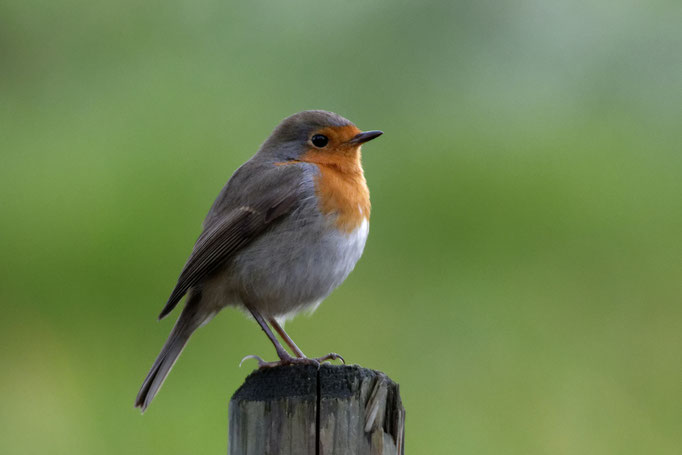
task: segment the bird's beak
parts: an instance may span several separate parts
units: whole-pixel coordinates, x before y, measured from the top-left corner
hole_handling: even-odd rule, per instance
[[[348,143],[355,144],[362,144],[378,137],[384,133],[378,130],[373,130],[371,131],[361,132],[352,138]]]

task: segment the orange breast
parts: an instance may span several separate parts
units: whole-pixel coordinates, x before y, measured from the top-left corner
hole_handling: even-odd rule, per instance
[[[296,161],[280,163],[277,165],[284,165],[300,161],[314,164],[319,168],[320,172],[316,179],[316,190],[319,200],[320,211],[325,214],[336,216],[335,224],[339,230],[350,233],[360,226],[365,219],[369,219],[371,208],[368,189],[361,164],[360,146],[348,141],[361,131],[353,125],[338,127],[329,127],[321,129],[319,133],[327,136],[330,141],[328,146],[322,149],[311,147]]]
[[[361,167],[358,166],[357,172],[350,173],[344,172],[333,166],[318,164],[320,172],[316,182],[320,210],[326,215],[336,215],[335,225],[341,230],[348,233],[352,232],[361,225],[364,219],[369,219],[371,207],[368,188]]]

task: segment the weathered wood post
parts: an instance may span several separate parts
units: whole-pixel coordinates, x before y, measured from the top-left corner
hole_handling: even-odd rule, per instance
[[[235,392],[229,403],[229,440],[228,455],[404,455],[404,435],[405,413],[399,393],[399,386],[383,373],[355,366],[323,364],[319,369],[309,365],[288,366],[257,370],[247,377],[244,384]]]

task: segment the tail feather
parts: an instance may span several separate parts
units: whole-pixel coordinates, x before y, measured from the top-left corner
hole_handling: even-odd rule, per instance
[[[161,351],[157,357],[151,369],[143,383],[135,401],[135,406],[141,408],[141,412],[145,411],[163,384],[165,380],[184,348],[192,333],[201,325],[202,321],[199,314],[196,310],[196,306],[190,300],[185,307],[182,313],[178,319]]]

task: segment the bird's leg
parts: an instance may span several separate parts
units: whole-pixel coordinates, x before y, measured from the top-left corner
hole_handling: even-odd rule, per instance
[[[320,363],[327,360],[343,359],[339,354],[331,353],[318,359],[307,358],[303,354],[277,322],[273,319],[271,322],[273,326],[299,357],[293,357],[285,350],[272,332],[267,323],[259,312],[249,305],[245,305],[251,313],[254,318],[273,344],[280,359],[279,361],[271,362],[267,362],[256,355],[250,355],[243,358],[240,364],[249,359],[257,359],[260,368],[294,364],[307,364],[319,367]]]
[[[280,359],[279,361],[269,362],[264,361],[263,359],[256,355],[251,355],[244,357],[240,363],[240,366],[246,359],[257,359],[260,368],[271,367],[293,364],[311,364],[319,367],[319,362],[314,359],[292,357],[282,346],[270,329],[270,328],[260,313],[252,307],[247,305],[247,307],[255,319],[261,327],[275,347],[277,353]]]
[[[291,355],[285,350],[270,329],[266,322],[260,314],[260,313],[250,306],[246,305],[249,311],[273,344],[279,357],[281,361],[287,361],[292,359]],[[257,358],[256,356],[249,356],[245,358]],[[259,359],[259,364],[262,363],[262,359],[258,358]]]
[[[269,321],[270,324],[275,330],[282,338],[285,342],[299,358],[304,358],[306,357],[300,349],[288,335],[284,330],[282,326],[277,322],[275,318],[271,318]]]
[[[272,326],[275,330],[298,357],[302,359],[308,359],[288,335],[277,321],[273,317],[269,321]],[[341,355],[334,353],[330,353],[325,356],[313,359],[309,359],[315,361],[319,363],[330,360],[335,360],[340,359],[344,363],[346,362]]]

